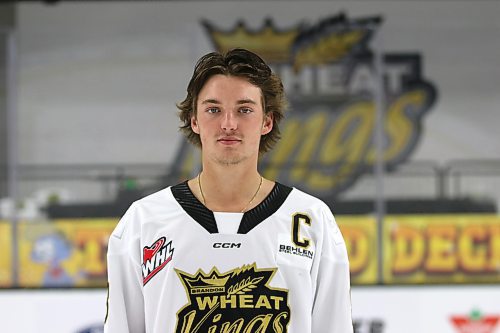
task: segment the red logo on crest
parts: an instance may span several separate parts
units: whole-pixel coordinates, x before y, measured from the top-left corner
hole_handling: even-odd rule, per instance
[[[491,316],[493,315],[483,316],[479,311],[475,310],[468,316],[452,316],[451,320],[454,325],[458,330],[459,333],[493,333],[497,324],[500,320],[500,316]]]
[[[172,247],[172,241],[166,244],[166,237],[161,237],[150,246],[145,246],[143,249],[143,260],[142,265],[143,281],[143,285],[144,285],[170,262],[173,256],[174,249]]]

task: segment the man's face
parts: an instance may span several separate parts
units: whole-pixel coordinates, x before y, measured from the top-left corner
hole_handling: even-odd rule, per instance
[[[191,126],[194,132],[200,135],[203,155],[220,164],[228,165],[237,164],[250,158],[258,159],[259,145],[261,136],[270,132],[272,128],[272,116],[264,116],[261,89],[250,83],[246,79],[232,76],[213,75],[205,84],[198,95],[196,110],[196,117],[192,117]]]

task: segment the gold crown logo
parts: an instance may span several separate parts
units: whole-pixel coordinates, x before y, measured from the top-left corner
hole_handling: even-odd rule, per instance
[[[193,276],[185,276],[184,280],[190,289],[202,288],[213,287],[224,287],[229,279],[229,274],[222,275],[214,268],[210,273],[206,275],[199,271]]]
[[[270,18],[266,19],[262,27],[253,31],[247,28],[244,22],[240,21],[230,31],[223,31],[218,29],[207,21],[204,21],[203,24],[207,30],[216,48],[220,52],[226,52],[234,48],[242,47],[258,54],[268,62],[275,63],[282,63],[290,60],[291,50],[292,45],[295,39],[301,30],[300,25],[286,30],[277,30]]]
[[[344,12],[321,20],[316,24],[307,27],[303,24],[299,24],[292,28],[279,30],[274,26],[273,21],[269,18],[265,20],[261,28],[254,30],[249,29],[243,21],[239,21],[232,29],[225,31],[220,30],[207,21],[202,21],[216,49],[220,52],[226,52],[231,49],[240,47],[248,49],[258,54],[268,62],[273,63],[292,63],[294,69],[297,73],[303,67],[309,65],[317,66],[328,63],[340,62],[354,52],[364,51],[375,30],[382,21],[381,17],[370,17],[352,20],[347,18]]]
[[[228,275],[228,277],[220,278],[216,277],[212,277],[209,279],[200,278],[202,279],[200,280],[208,286],[225,286],[229,277]]]

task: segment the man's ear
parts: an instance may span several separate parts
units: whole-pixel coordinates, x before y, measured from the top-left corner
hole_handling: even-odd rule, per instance
[[[200,134],[199,129],[199,128],[196,116],[192,116],[191,119],[191,127],[194,133],[199,134]]]
[[[263,127],[262,125],[261,135],[265,135],[272,131],[273,125],[273,117],[272,113],[271,113],[264,115]]]

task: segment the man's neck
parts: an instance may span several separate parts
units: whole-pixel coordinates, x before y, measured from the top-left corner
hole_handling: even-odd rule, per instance
[[[236,164],[234,165],[215,165],[208,163],[203,163],[203,170],[199,175],[188,183],[193,192],[203,204],[212,211],[229,212],[240,212],[248,210],[256,206],[266,197],[273,185],[273,183],[262,178],[258,172],[256,162],[253,166]]]

